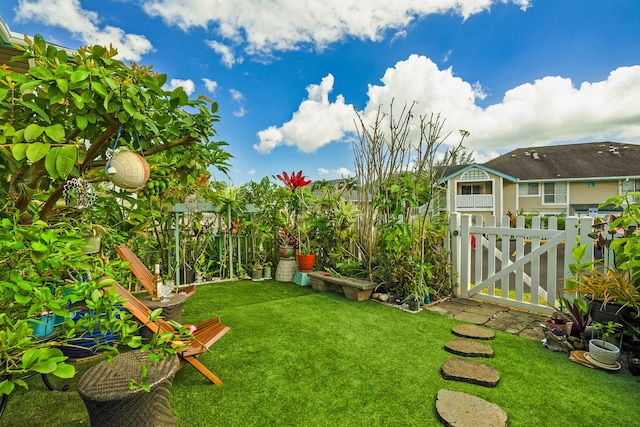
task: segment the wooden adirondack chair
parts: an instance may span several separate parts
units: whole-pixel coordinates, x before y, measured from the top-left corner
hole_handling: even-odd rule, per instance
[[[129,267],[139,281],[148,293],[152,295],[155,284],[154,282],[155,278],[154,274],[144,265],[131,249],[126,246],[122,245],[120,246],[116,246],[115,250],[123,260],[129,262]],[[181,287],[178,291],[185,293],[188,297],[194,294],[196,290],[195,285],[191,285],[189,286]]]
[[[214,384],[220,385],[223,382],[196,358],[205,352],[218,340],[229,331],[229,327],[222,324],[218,316],[195,325],[196,329],[193,333],[194,337],[190,339],[187,346],[178,352],[180,359],[180,368],[186,363],[189,363]],[[158,333],[167,332],[177,333],[177,329],[161,318],[155,321],[150,321],[149,317],[151,310],[132,294],[120,285],[116,284],[112,287],[125,301],[123,305],[137,320],[144,324],[151,330]]]

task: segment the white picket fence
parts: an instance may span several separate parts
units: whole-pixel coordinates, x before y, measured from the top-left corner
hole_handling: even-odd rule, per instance
[[[530,228],[525,228],[525,217],[517,217],[515,229],[510,227],[509,217],[505,216],[501,218],[489,217],[485,224],[483,217],[452,213],[449,226],[451,257],[454,274],[454,287],[457,297],[471,298],[539,313],[551,313],[557,305],[557,296],[563,292],[564,279],[570,277],[569,264],[575,263],[571,249],[583,243],[593,247],[594,240],[586,235],[592,231],[593,217],[566,217],[565,230],[557,230],[557,218],[550,216],[548,225],[543,230],[540,217],[534,217]],[[587,250],[582,261],[593,260],[593,250]]]

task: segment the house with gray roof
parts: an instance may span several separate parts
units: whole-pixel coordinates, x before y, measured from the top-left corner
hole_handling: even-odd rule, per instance
[[[517,149],[482,164],[455,165],[444,169],[442,181],[446,188],[446,211],[488,216],[492,215],[501,216],[510,212],[515,214],[566,215],[580,215],[587,214],[608,198],[632,191],[640,191],[640,145],[614,142],[582,143]],[[600,209],[598,213],[608,213]]]

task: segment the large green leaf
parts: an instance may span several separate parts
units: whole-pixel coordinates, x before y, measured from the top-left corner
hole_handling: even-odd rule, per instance
[[[46,135],[54,141],[58,143],[60,143],[64,141],[65,136],[65,132],[63,126],[60,124],[54,124],[54,125],[46,127],[45,130]]]
[[[48,123],[51,123],[51,120],[47,113],[43,110],[40,106],[33,102],[25,102],[23,105],[29,108],[36,113],[44,120]]]
[[[76,83],[81,81],[87,78],[89,74],[89,72],[85,69],[78,69],[72,73],[70,78],[71,82]]]
[[[52,80],[54,79],[54,75],[48,70],[41,67],[33,67],[28,70],[29,74],[34,77],[38,79],[45,80]]]
[[[94,91],[104,97],[105,96],[107,95],[107,91],[103,84],[99,82],[92,82],[91,85]]]
[[[32,123],[27,126],[25,130],[24,137],[27,142],[32,142],[36,140],[44,131],[44,127],[41,126],[37,124]]]
[[[31,249],[37,252],[46,252],[48,248],[48,246],[43,243],[39,242],[35,241],[37,242],[32,242],[31,247]]]
[[[14,389],[15,385],[14,382],[5,379],[1,381],[0,382],[0,394],[5,394],[7,395],[11,394]]]
[[[13,136],[12,138],[12,142],[15,144],[20,143],[24,141],[24,129],[19,129],[15,131]]]
[[[61,147],[56,159],[56,169],[61,180],[62,179],[66,179],[75,166],[77,159],[77,150],[74,145],[70,145]]]
[[[56,84],[60,91],[64,93],[67,93],[68,91],[68,82],[64,79],[60,78],[56,80]]]
[[[66,379],[73,378],[75,374],[75,367],[72,365],[64,363],[62,363],[57,366],[56,370],[52,372],[52,374],[60,378],[64,378]]]
[[[39,142],[34,143],[30,144],[29,143],[26,152],[26,156],[28,160],[32,163],[34,163],[45,157],[51,148],[50,144]]]
[[[80,110],[84,108],[84,101],[81,96],[75,92],[70,92],[71,96],[72,95],[76,108],[80,109]]]
[[[31,80],[20,85],[20,90],[21,92],[25,92],[31,90],[32,90],[42,84],[42,80]]]
[[[56,162],[57,156],[60,150],[60,147],[53,147],[47,154],[45,161],[45,168],[52,179],[59,179],[59,175],[56,168]]]
[[[28,369],[29,368],[38,361],[38,360],[42,353],[42,349],[29,349],[24,352],[24,353],[22,357],[22,362],[24,367]]]
[[[136,110],[134,106],[132,105],[131,101],[127,99],[123,99],[122,104],[125,110],[130,116],[134,116],[136,112]]]
[[[42,360],[37,363],[31,367],[31,370],[42,374],[46,374],[54,372],[57,368],[57,364],[54,362],[50,360]]]
[[[28,144],[20,143],[16,144],[12,144],[11,147],[11,151],[14,158],[19,161],[26,158],[26,151],[28,147]]]
[[[88,124],[88,120],[86,115],[76,115],[75,119],[76,121],[76,126],[81,130],[85,130]]]

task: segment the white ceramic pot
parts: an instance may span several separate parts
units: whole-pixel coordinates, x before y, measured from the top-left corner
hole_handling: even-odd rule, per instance
[[[589,355],[596,361],[606,365],[615,365],[620,355],[620,349],[612,343],[598,339],[593,339],[589,341]]]

